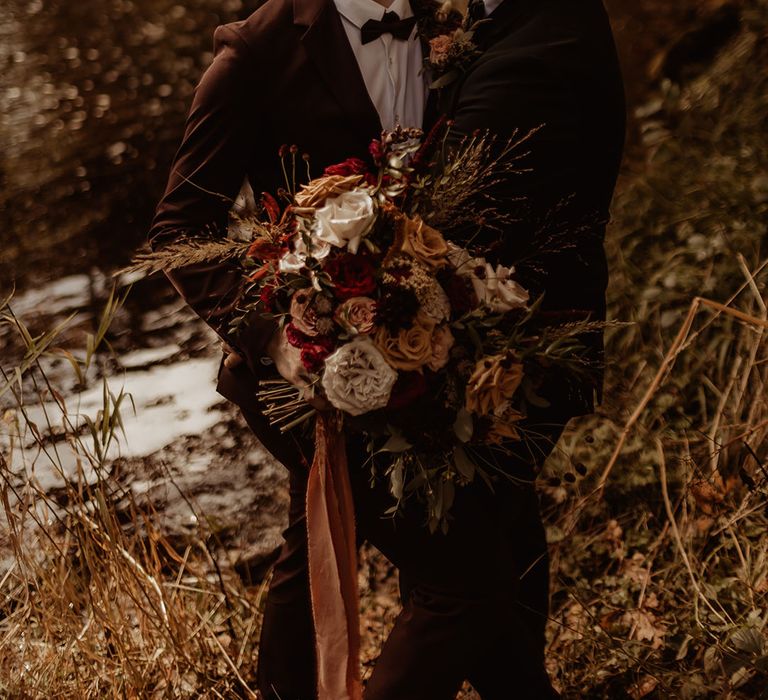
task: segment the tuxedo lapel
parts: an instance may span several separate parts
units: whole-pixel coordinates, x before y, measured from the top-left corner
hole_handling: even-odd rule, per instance
[[[332,0],[294,0],[294,24],[308,28],[300,39],[308,55],[317,68],[328,88],[344,111],[351,117],[356,129],[369,138],[378,137],[382,129],[380,119],[369,95],[355,55],[350,45],[339,14]]]
[[[527,3],[523,0],[503,0],[501,4],[497,7],[477,29],[475,36],[475,40],[480,50],[485,51],[506,34],[510,28],[525,12]]]

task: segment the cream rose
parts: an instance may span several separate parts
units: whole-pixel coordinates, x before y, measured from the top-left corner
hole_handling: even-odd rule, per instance
[[[432,337],[436,323],[423,312],[419,312],[411,327],[400,331],[397,335],[391,335],[389,331],[383,327],[375,334],[375,342],[390,365],[400,370],[409,371],[421,370],[432,359]]]
[[[315,221],[312,231],[312,239],[341,248],[347,247],[350,253],[356,254],[364,236],[370,231],[376,217],[374,201],[368,192],[364,190],[358,189],[328,199],[323,207],[316,210],[315,215]]]
[[[468,383],[466,393],[466,408],[469,412],[482,416],[494,415],[499,417],[509,410],[510,401],[521,384],[523,377],[523,367],[521,363],[513,362],[503,355],[483,357],[476,365]]]
[[[342,346],[326,359],[322,383],[327,399],[335,408],[355,416],[385,407],[389,400],[392,388],[397,378],[397,372],[388,365],[381,353],[368,337],[359,337]]]
[[[472,258],[466,250],[453,246],[449,253],[449,261],[459,275],[468,279],[471,283],[479,302],[490,308],[493,312],[504,313],[517,308],[526,308],[529,297],[529,292],[513,279],[514,268],[509,268],[499,264],[495,268],[483,258]]]
[[[376,303],[373,299],[366,297],[354,297],[347,300],[337,308],[335,315],[336,322],[349,333],[365,335],[371,333],[375,328]]]
[[[364,177],[360,175],[343,176],[333,175],[318,178],[303,186],[296,195],[295,200],[298,206],[304,208],[316,208],[324,205],[327,199],[352,190],[362,183]]]
[[[306,266],[307,258],[311,257],[317,260],[322,260],[327,257],[331,249],[331,244],[315,238],[306,232],[299,232],[293,239],[291,247],[292,249],[281,258],[279,265],[280,270],[284,272],[297,272]]]
[[[518,308],[526,308],[529,297],[528,292],[511,277],[515,268],[509,268],[499,265],[494,269],[490,264],[486,262],[484,273],[478,277],[479,270],[473,271],[471,280],[476,294],[481,302],[486,304],[492,311],[503,313]]]
[[[448,325],[443,325],[436,328],[432,335],[431,344],[431,357],[427,364],[428,368],[433,371],[438,371],[445,367],[448,362],[450,356],[450,352],[455,342],[454,337]]]
[[[412,219],[404,216],[398,217],[393,250],[405,253],[431,268],[436,269],[446,264],[449,250],[448,245],[440,232],[429,226],[418,216]]]

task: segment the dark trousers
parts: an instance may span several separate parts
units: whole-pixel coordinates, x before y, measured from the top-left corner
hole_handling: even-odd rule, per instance
[[[367,683],[364,700],[452,700],[467,679],[485,700],[544,700],[556,697],[544,668],[545,627],[548,611],[548,558],[536,493],[531,482],[519,483],[499,478],[492,492],[482,480],[458,490],[449,532],[429,534],[422,505],[413,500],[396,519],[380,515],[393,504],[384,484],[371,489],[368,470],[354,459],[355,448],[350,446],[350,463],[359,540],[368,540],[399,568],[403,608]],[[285,438],[271,445],[274,436],[266,431],[262,415],[243,412],[251,428],[290,470],[290,510],[284,545],[275,567],[263,618],[257,684],[265,700],[312,700],[316,699],[314,639],[308,583],[305,501],[308,467],[296,451],[292,460]],[[536,455],[521,456],[518,464],[508,464],[509,471],[525,475],[548,449],[539,444]],[[559,435],[560,431],[550,432],[548,444]]]

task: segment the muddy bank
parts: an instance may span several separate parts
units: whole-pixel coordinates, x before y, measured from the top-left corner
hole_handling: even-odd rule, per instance
[[[10,393],[0,399],[0,413],[6,415],[0,435],[0,448],[10,464],[9,483],[20,494],[30,484],[55,498],[66,495],[65,481],[92,481],[96,476],[71,445],[71,433],[79,433],[91,451],[95,448],[87,435],[86,416],[97,422],[104,405],[104,379],[112,396],[126,395],[120,406],[122,428],[109,450],[107,464],[116,488],[132,495],[137,503],[150,502],[159,515],[158,527],[181,550],[198,532],[199,518],[216,536],[215,552],[253,579],[262,575],[279,543],[286,516],[285,470],[273,461],[249,431],[236,410],[213,391],[220,355],[215,335],[163,284],[146,282],[117,315],[107,339],[113,350],[99,353],[85,377],[77,377],[64,354],[45,355],[34,373],[37,383],[26,381],[23,399],[27,416],[48,443],[42,452],[28,428],[24,428],[19,409]],[[34,337],[71,317],[70,323],[57,344],[82,358],[84,334],[96,326],[112,280],[96,272],[66,277],[16,295],[9,306]],[[0,326],[3,371],[8,375],[22,360],[24,349],[18,334],[7,324]],[[42,372],[67,402],[66,417],[43,386]]]

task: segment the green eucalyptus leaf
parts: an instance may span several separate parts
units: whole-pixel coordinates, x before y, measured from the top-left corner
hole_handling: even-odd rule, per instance
[[[459,70],[452,70],[442,76],[431,83],[430,88],[433,89],[440,89],[446,87],[459,78],[461,74]]]
[[[457,446],[454,450],[453,455],[454,464],[459,474],[468,481],[473,481],[477,468],[477,467],[462,447]]]
[[[461,408],[457,414],[454,426],[454,431],[458,439],[463,443],[467,443],[472,438],[474,427],[472,416],[465,408]]]
[[[398,501],[402,500],[404,492],[404,465],[402,459],[398,459],[392,466],[390,472],[390,492]]]
[[[379,452],[402,453],[413,447],[402,435],[392,435],[380,449]]]

